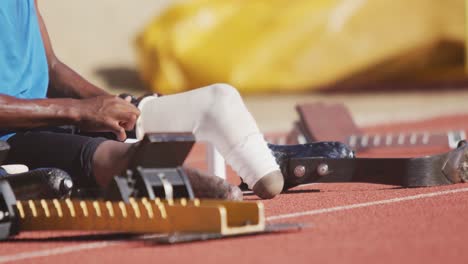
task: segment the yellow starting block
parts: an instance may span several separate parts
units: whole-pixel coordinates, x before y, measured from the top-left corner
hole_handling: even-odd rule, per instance
[[[263,206],[261,202],[236,202],[212,200],[205,201],[196,199],[192,200],[181,199],[177,200],[149,200],[145,198],[139,200],[131,199],[129,203],[92,200],[72,200],[68,199],[62,200],[40,200],[16,201],[18,227],[20,231],[80,230],[85,231],[108,231],[138,233],[213,233],[221,235],[238,235],[261,232],[265,230],[265,220]]]
[[[189,182],[179,168],[188,153],[193,142],[193,138],[178,134],[176,135],[147,135],[136,154],[138,163],[129,170],[128,175],[115,177],[116,194],[110,196],[118,199],[116,201],[67,199],[29,200],[22,195],[18,201],[7,178],[0,178],[0,240],[9,238],[23,231],[65,231],[69,230],[84,231],[107,231],[123,233],[167,235],[169,243],[208,239],[229,236],[253,234],[291,229],[288,225],[272,228],[266,227],[263,204],[259,202],[240,202],[216,200],[203,200],[195,199]],[[178,160],[174,161],[166,159],[157,160],[165,164],[157,164],[150,160],[145,160],[144,156],[155,157],[155,152],[171,148],[172,153],[177,149],[182,152],[177,155],[172,155]],[[7,144],[3,150],[0,140],[0,164],[7,149]],[[174,138],[178,140],[175,148],[171,145]],[[134,182],[128,179],[135,175],[139,175]],[[160,195],[166,199],[157,198],[156,193]]]

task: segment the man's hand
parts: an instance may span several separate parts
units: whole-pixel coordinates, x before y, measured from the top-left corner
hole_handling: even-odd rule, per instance
[[[99,132],[113,132],[122,142],[126,137],[125,130],[132,130],[140,113],[138,109],[127,101],[112,95],[87,81],[59,60],[54,53],[44,22],[37,7],[37,0],[35,0],[36,10],[49,68],[49,83],[48,98],[38,99],[22,99],[0,94],[0,128],[8,130],[25,129],[65,125],[77,125],[81,130]]]
[[[137,119],[141,112],[127,100],[122,99],[116,96],[105,95],[91,98],[78,100],[77,104],[79,116],[77,125],[82,131],[97,132],[111,132],[115,134],[118,140],[122,141],[126,139],[126,130],[132,130],[134,127]]]

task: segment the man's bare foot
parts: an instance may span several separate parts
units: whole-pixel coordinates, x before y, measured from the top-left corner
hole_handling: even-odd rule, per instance
[[[230,184],[222,178],[215,176],[204,174],[197,170],[190,168],[184,167],[184,171],[185,171],[191,183],[192,187],[195,197],[200,198],[220,199],[231,200],[242,200],[243,196],[242,191],[236,186]]]

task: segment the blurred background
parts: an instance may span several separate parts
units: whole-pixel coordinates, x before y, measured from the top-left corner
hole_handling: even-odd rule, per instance
[[[92,82],[114,93],[128,92],[138,95],[152,91],[170,94],[217,82],[225,82],[237,87],[264,132],[288,132],[297,118],[295,104],[307,102],[343,102],[351,111],[357,123],[361,126],[400,121],[407,121],[448,114],[468,112],[468,84],[465,67],[465,0],[314,0],[306,1],[262,0],[240,1],[236,0],[138,1],[85,0],[77,1],[44,1],[38,1],[55,50],[61,59]]]

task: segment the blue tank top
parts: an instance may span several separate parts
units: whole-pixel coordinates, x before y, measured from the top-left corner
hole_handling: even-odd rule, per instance
[[[20,98],[26,99],[45,98],[49,81],[47,60],[38,22],[34,0],[0,0],[0,93]],[[12,134],[0,133],[0,140],[6,140]]]

